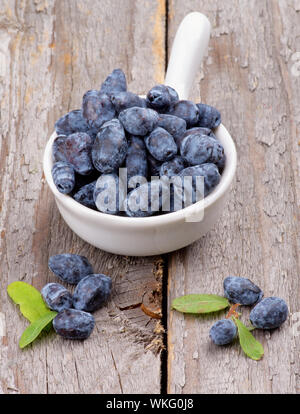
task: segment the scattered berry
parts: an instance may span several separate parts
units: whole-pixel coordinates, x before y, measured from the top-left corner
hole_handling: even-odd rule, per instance
[[[79,340],[87,339],[93,331],[95,323],[94,317],[89,313],[80,310],[74,309],[66,309],[61,312],[54,318],[53,322],[53,326],[57,334],[61,336],[66,339]]]
[[[284,323],[288,316],[288,308],[286,303],[283,299],[276,297],[268,297],[263,299],[251,310],[250,315],[250,320],[252,324],[255,328],[262,329],[272,329],[277,328]]]
[[[51,310],[55,311],[60,312],[66,309],[72,308],[72,296],[70,292],[63,286],[57,283],[48,283],[42,288],[41,293],[46,303]]]
[[[238,303],[242,305],[252,305],[260,301],[263,297],[263,293],[260,288],[253,283],[249,279],[240,277],[229,276],[225,278],[223,284],[224,288],[225,296],[230,302],[234,303]]]
[[[76,287],[73,297],[73,305],[75,309],[92,312],[100,308],[107,301],[109,296],[111,292],[111,288],[112,284],[111,278],[102,274],[93,274],[87,276],[80,281]]]
[[[60,254],[49,257],[48,265],[50,270],[63,281],[72,284],[76,284],[83,278],[88,275],[93,273],[93,269],[86,257],[74,254]]]
[[[233,341],[237,334],[237,328],[234,322],[230,319],[223,319],[218,321],[212,326],[210,330],[209,335],[213,342],[217,345],[225,345],[230,343]]]

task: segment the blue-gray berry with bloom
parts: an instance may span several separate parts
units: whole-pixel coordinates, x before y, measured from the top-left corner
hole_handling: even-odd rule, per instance
[[[198,119],[198,126],[200,127],[204,127],[212,129],[214,129],[220,125],[221,121],[221,115],[219,111],[215,108],[211,106],[201,103],[197,104],[196,104],[198,108],[199,112]]]
[[[232,342],[235,338],[237,334],[237,328],[234,322],[230,319],[223,319],[218,321],[212,326],[210,330],[209,335],[211,339],[215,344],[219,346],[226,345]]]
[[[93,269],[87,258],[84,256],[73,254],[65,253],[67,254],[60,254],[54,255],[49,258],[48,264],[49,268],[58,278],[67,283],[76,285],[81,279],[88,275],[93,273]]]
[[[53,143],[53,158],[55,162],[60,161],[68,162],[73,166],[75,171],[79,174],[84,175],[88,175],[92,172],[94,168],[91,159],[91,151],[93,140],[89,134],[85,133],[79,132],[65,136],[61,135],[56,138]]]
[[[95,167],[98,171],[105,174],[113,172],[117,170],[125,160],[127,152],[128,145],[123,126],[118,119],[113,119],[113,120],[106,122],[99,131],[92,146],[92,160]]]
[[[111,292],[112,282],[110,277],[103,274],[91,274],[82,279],[77,285],[73,295],[73,305],[75,309],[81,310],[89,312],[93,312],[103,306],[107,301],[109,297]]]
[[[149,108],[132,107],[122,111],[119,115],[119,119],[122,124],[124,128],[129,134],[133,135],[144,136],[153,131],[153,130],[157,125],[159,120],[159,116],[157,112]]]
[[[121,69],[114,69],[110,75],[108,75],[108,76],[102,84],[100,88],[100,93],[102,94],[106,94],[110,96],[114,93],[122,92],[126,92],[127,90],[127,84],[126,77],[124,73]]]
[[[286,320],[288,316],[288,307],[286,303],[283,299],[276,297],[268,297],[263,299],[251,310],[250,315],[250,320],[252,324],[255,328],[262,329],[274,329],[280,327]]]
[[[167,161],[173,158],[177,153],[178,149],[173,137],[167,131],[160,127],[156,127],[145,139],[145,143],[148,150],[151,155],[157,160],[162,162]]]
[[[234,303],[238,303],[242,305],[252,305],[260,301],[263,297],[263,293],[261,289],[250,280],[246,278],[231,276],[227,276],[224,280],[223,284],[225,296],[230,302]]]
[[[54,311],[60,312],[65,309],[69,309],[72,308],[72,303],[73,299],[71,294],[65,287],[58,283],[48,283],[42,288],[41,293],[44,300],[49,308]]]
[[[52,168],[52,175],[53,181],[59,192],[63,194],[67,194],[71,193],[74,188],[75,184],[75,172],[73,167],[70,163],[62,161],[55,162]]]
[[[83,340],[88,338],[91,334],[93,330],[95,325],[95,321],[93,316],[89,313],[80,310],[74,309],[67,309],[62,311],[54,318],[53,322],[53,326],[56,333],[66,339],[77,340]]]
[[[138,95],[128,91],[124,92],[118,92],[112,93],[110,99],[114,106],[117,113],[119,113],[126,109],[133,107],[140,107],[145,108],[147,107],[145,99],[138,96]]]

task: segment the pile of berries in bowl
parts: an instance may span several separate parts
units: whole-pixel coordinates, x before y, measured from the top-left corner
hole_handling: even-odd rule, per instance
[[[60,193],[70,196],[85,207],[108,214],[132,217],[147,217],[176,211],[187,207],[209,195],[219,183],[227,159],[222,145],[213,132],[221,124],[221,117],[218,110],[208,105],[179,99],[177,92],[169,86],[157,85],[150,90],[145,98],[128,91],[125,75],[121,69],[115,69],[106,79],[99,90],[89,90],[84,95],[81,109],[72,111],[60,118],[55,125],[57,136],[53,142],[52,149],[53,164],[52,169],[53,182]]]

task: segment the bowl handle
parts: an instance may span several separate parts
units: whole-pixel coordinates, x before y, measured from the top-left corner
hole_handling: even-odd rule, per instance
[[[178,29],[174,40],[165,80],[165,84],[172,87],[178,92],[180,99],[187,99],[195,77],[208,46],[210,35],[211,25],[206,16],[198,12],[192,12],[185,16]]]

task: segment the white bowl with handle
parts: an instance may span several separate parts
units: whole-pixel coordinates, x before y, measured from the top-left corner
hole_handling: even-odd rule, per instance
[[[111,253],[132,256],[145,256],[161,254],[173,251],[189,245],[205,234],[215,224],[223,210],[230,192],[230,186],[235,174],[237,159],[235,145],[226,128],[222,124],[215,130],[215,135],[223,145],[226,156],[226,164],[219,183],[215,189],[204,199],[186,208],[172,213],[142,218],[136,218],[110,215],[95,211],[82,205],[69,196],[63,194],[58,191],[53,181],[51,172],[52,166],[52,146],[57,134],[53,133],[48,141],[45,149],[43,163],[44,173],[48,184],[55,197],[56,203],[61,214],[68,226],[82,239],[94,246]],[[210,34],[210,24],[205,15],[194,11],[186,16],[179,27],[174,41],[166,77],[165,84],[172,87],[178,92],[180,99],[187,99],[196,74],[208,45]]]

